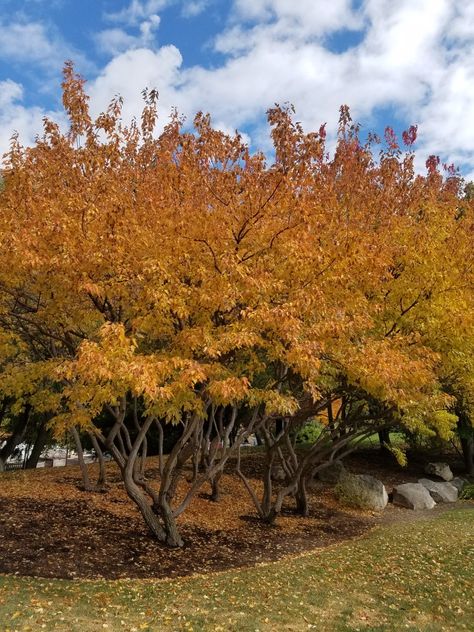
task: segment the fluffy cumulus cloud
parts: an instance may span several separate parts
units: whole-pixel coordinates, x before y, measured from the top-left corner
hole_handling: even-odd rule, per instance
[[[109,27],[97,36],[97,41],[110,58],[89,85],[94,112],[103,109],[113,95],[120,93],[125,99],[125,117],[138,115],[142,105],[140,93],[144,87],[156,87],[160,94],[161,111],[165,116],[174,105],[189,118],[198,110],[210,111],[215,122],[223,129],[243,129],[251,132],[253,142],[266,142],[264,111],[275,102],[291,102],[296,106],[298,117],[309,129],[327,121],[330,133],[336,129],[339,106],[344,102],[350,106],[354,116],[368,127],[381,125],[380,112],[388,111],[405,124],[419,123],[421,155],[441,154],[444,160],[462,165],[467,173],[474,170],[474,3],[458,0],[298,0],[232,0],[229,11],[208,43],[213,59],[212,65],[184,65],[180,51],[174,45],[158,46],[156,30],[167,18],[167,9],[172,6],[189,19],[220,4],[212,0],[132,0],[120,10],[107,16]]]
[[[132,26],[137,25],[148,19],[152,16],[157,14],[168,6],[173,3],[173,0],[131,0],[131,2],[119,11],[106,14],[106,17],[111,21],[126,24]]]
[[[86,60],[85,56],[67,43],[58,31],[42,21],[28,21],[22,13],[0,18],[0,61],[4,61],[12,69],[24,67],[28,69],[28,74],[32,85],[44,95],[53,87],[56,88],[58,77],[65,59],[73,58],[86,71],[94,72],[94,64]],[[37,135],[42,133],[44,116],[49,116],[64,124],[64,114],[60,111],[52,111],[39,106],[25,104],[25,88],[20,82],[7,79],[0,82],[0,157],[7,149],[13,134],[17,132],[23,145],[32,143]]]
[[[0,16],[0,58],[11,64],[22,64],[32,67],[40,68],[47,76],[61,68],[62,60],[73,57],[87,69],[92,69],[92,64],[86,63],[84,55],[69,45],[55,29],[41,21],[28,21],[22,14],[9,18]]]
[[[96,36],[96,42],[102,52],[113,56],[118,55],[124,51],[142,47],[153,47],[155,37],[155,33],[159,26],[161,19],[157,14],[151,14],[147,19],[142,21],[138,26],[135,33],[132,34],[123,28],[109,28],[99,32]]]
[[[41,132],[43,117],[46,116],[54,117],[56,121],[64,123],[64,115],[60,113],[47,112],[39,107],[26,107],[23,103],[24,91],[22,85],[10,80],[0,81],[0,146],[4,152],[9,146],[13,134],[18,134],[22,144],[32,143],[37,135]]]
[[[95,40],[101,52],[114,56],[128,50],[144,47],[153,48],[156,32],[159,26],[161,19],[158,13],[174,1],[172,0],[131,0],[130,4],[119,11],[105,15],[106,20],[115,24],[114,28],[107,28],[97,33]]]
[[[14,61],[25,63],[31,62],[43,64],[47,64],[55,53],[55,42],[49,38],[44,25],[40,23],[14,22],[0,22],[0,55]]]
[[[416,116],[422,131],[422,140],[428,153],[443,153],[447,160],[458,165],[465,165],[470,172],[469,177],[474,179],[474,5],[470,3],[456,2],[451,8],[450,19],[446,21],[438,39],[439,48],[434,46],[432,51],[434,71],[424,100],[416,104],[412,111],[412,116]]]
[[[150,88],[158,87],[162,113],[169,113],[182,97],[179,92],[181,79],[180,70],[182,59],[180,52],[176,47],[170,45],[162,47],[155,51],[144,48],[135,49],[124,52],[111,60],[96,79],[88,85],[93,110],[95,114],[105,110],[111,98],[119,93],[124,99],[123,115],[125,120],[129,120],[135,116],[139,116],[143,103],[141,97],[142,90],[146,87]]]
[[[278,36],[290,36],[317,37],[341,29],[360,29],[362,14],[355,6],[352,0],[303,0],[296,2],[292,0],[235,0],[233,12],[235,21],[253,22],[265,26],[270,24],[272,34]]]
[[[182,3],[182,13],[183,17],[190,18],[194,17],[201,14],[209,5],[209,0],[184,0]]]

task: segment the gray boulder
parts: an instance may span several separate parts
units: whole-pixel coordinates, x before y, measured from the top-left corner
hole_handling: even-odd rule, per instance
[[[429,475],[436,476],[446,481],[451,481],[454,477],[452,472],[449,466],[445,463],[438,462],[436,463],[428,463],[425,468],[425,473]]]
[[[348,472],[340,459],[329,463],[317,473],[317,476],[322,482],[334,485],[338,483],[342,477],[348,474]]]
[[[427,479],[421,478],[418,482],[426,488],[436,503],[443,503],[456,502],[458,499],[458,491],[456,487],[449,482],[437,482]]]
[[[393,493],[393,503],[413,510],[432,509],[436,504],[430,493],[424,486],[419,483],[405,483],[394,488]]]
[[[380,511],[384,509],[388,502],[388,495],[384,485],[381,481],[369,475],[358,475],[347,473],[340,478],[337,489],[338,495],[346,501],[359,507]]]
[[[467,480],[461,477],[457,477],[448,482],[450,483],[450,484],[455,486],[458,491],[458,493],[460,493],[468,482]]]

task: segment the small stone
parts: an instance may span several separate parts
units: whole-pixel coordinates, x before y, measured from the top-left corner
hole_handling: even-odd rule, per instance
[[[428,463],[425,468],[425,473],[429,475],[436,476],[446,481],[451,481],[454,477],[452,472],[448,464],[439,462],[434,463]]]
[[[432,509],[436,504],[436,503],[427,489],[419,483],[405,483],[394,488],[393,493],[393,503],[409,509],[415,510]]]
[[[429,492],[433,499],[437,503],[456,502],[458,499],[458,491],[456,487],[449,482],[437,482],[427,479],[419,479],[419,483],[425,487]]]

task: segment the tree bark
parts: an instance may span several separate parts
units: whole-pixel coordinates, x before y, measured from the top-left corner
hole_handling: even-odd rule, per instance
[[[34,469],[37,467],[39,459],[49,437],[49,431],[45,421],[40,426],[34,443],[33,448],[26,462],[25,469]]]
[[[296,504],[296,510],[298,514],[307,517],[309,513],[309,506],[306,485],[306,477],[301,475],[295,496]]]
[[[130,498],[136,503],[140,510],[145,521],[153,534],[159,541],[164,542],[170,546],[175,547],[181,547],[184,543],[180,536],[171,508],[168,503],[165,494],[160,494],[158,500],[153,493],[154,505],[149,504],[146,497],[141,490],[134,477],[136,474],[136,464],[139,452],[153,419],[149,416],[140,427],[138,434],[128,455],[125,466],[122,470],[124,483],[127,492]],[[155,503],[159,500],[159,506]],[[159,521],[161,517],[163,524]]]
[[[75,427],[71,428],[71,433],[74,439],[80,468],[83,482],[83,487],[85,491],[92,491],[92,487],[89,476],[87,466],[85,463],[84,458],[82,446],[80,438],[79,433]]]
[[[166,543],[171,547],[182,547],[184,543],[178,530],[176,522],[171,508],[165,498],[162,497],[160,501],[160,512],[164,522],[166,534]]]
[[[167,542],[166,532],[162,526],[158,515],[154,512],[152,507],[138,485],[135,482],[133,476],[133,465],[132,468],[127,467],[123,471],[123,480],[126,492],[130,498],[138,507],[145,521],[152,534],[161,542]]]
[[[211,500],[214,502],[218,502],[220,499],[220,480],[222,476],[222,471],[221,471],[211,478]]]
[[[383,429],[378,432],[378,435],[380,444],[380,448],[382,452],[388,452],[390,451],[386,448],[391,445],[390,434],[390,433],[389,429]]]
[[[102,449],[101,449],[97,440],[94,434],[90,433],[90,437],[93,448],[97,456],[99,463],[99,474],[97,484],[98,489],[104,489],[106,482],[106,474],[105,461]]]

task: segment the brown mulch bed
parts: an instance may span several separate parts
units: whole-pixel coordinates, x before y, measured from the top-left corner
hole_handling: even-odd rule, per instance
[[[112,579],[123,577],[146,578],[176,577],[198,572],[203,573],[277,559],[285,554],[325,546],[337,541],[361,534],[367,529],[369,522],[362,518],[349,520],[343,512],[323,512],[324,525],[315,517],[301,522],[300,528],[290,532],[281,527],[266,527],[256,520],[247,519],[239,529],[209,530],[188,525],[183,526],[182,533],[186,543],[182,549],[173,550],[160,545],[149,536],[145,526],[138,515],[125,519],[107,511],[98,509],[85,501],[72,500],[40,501],[34,499],[9,501],[2,499],[0,503],[0,538],[2,542],[0,572],[45,577],[74,578],[92,578],[101,577]]]
[[[311,513],[308,519],[293,515],[290,501],[274,527],[267,526],[257,520],[254,508],[236,475],[226,474],[222,480],[222,500],[216,504],[209,501],[206,488],[180,519],[180,527],[186,545],[181,550],[169,549],[153,540],[136,509],[126,496],[114,465],[109,464],[109,484],[107,493],[85,493],[78,490],[79,472],[75,467],[7,473],[0,476],[0,573],[56,578],[166,578],[246,566],[265,561],[275,560],[285,555],[324,547],[362,534],[382,520],[377,514],[341,507],[336,501],[332,490],[317,483],[310,494]],[[389,488],[398,482],[417,479],[417,471],[404,471],[395,464],[391,467],[373,460],[373,453],[369,465],[364,455],[353,457],[348,465],[352,471],[362,470],[380,477]],[[257,474],[260,466],[258,455],[245,464],[248,476]],[[148,475],[152,478],[156,471],[156,464],[150,458]],[[392,514],[397,509],[392,507],[384,512]]]

